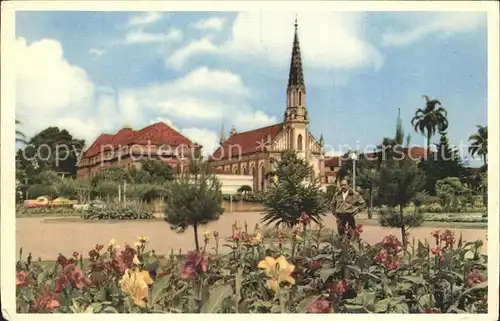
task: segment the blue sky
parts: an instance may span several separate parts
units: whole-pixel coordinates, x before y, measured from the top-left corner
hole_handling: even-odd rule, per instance
[[[217,146],[222,123],[228,132],[233,124],[238,132],[282,121],[285,104],[285,94],[292,43],[295,13],[269,12],[18,12],[16,16],[17,72],[17,118],[23,122],[22,130],[30,135],[50,125],[62,126],[90,143],[101,132],[115,132],[126,124],[137,129],[158,121],[164,121],[210,150]],[[424,138],[412,130],[410,121],[415,110],[424,106],[423,94],[439,99],[449,111],[449,136],[453,144],[465,143],[477,124],[487,124],[487,39],[486,14],[479,13],[435,12],[297,12],[310,118],[310,131],[318,138],[323,133],[328,152],[337,152],[347,146],[363,149],[381,142],[382,137],[394,135],[398,108],[400,107],[406,133],[412,133],[412,144],[423,145]]]

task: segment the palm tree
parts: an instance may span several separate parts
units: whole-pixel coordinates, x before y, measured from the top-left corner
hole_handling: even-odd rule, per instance
[[[16,129],[15,136],[16,134],[16,143],[19,143],[26,144],[26,137],[24,133],[19,130]],[[22,124],[21,123],[20,121],[16,119],[15,122],[16,125]]]
[[[437,131],[445,131],[448,127],[447,113],[446,109],[442,106],[440,101],[435,99],[431,101],[428,96],[424,95],[424,98],[426,102],[426,106],[424,110],[420,108],[415,112],[415,115],[411,121],[412,126],[413,125],[416,132],[420,132],[422,135],[426,135],[427,139],[427,148],[430,148],[431,139]]]
[[[487,144],[488,134],[487,126],[477,125],[477,132],[469,136],[470,147],[467,149],[473,158],[476,154],[481,157],[482,157],[484,165],[488,164],[487,163],[488,143]]]

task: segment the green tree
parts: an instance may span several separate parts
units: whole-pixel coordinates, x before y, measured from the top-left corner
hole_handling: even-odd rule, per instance
[[[198,156],[191,160],[187,172],[179,174],[179,176],[171,182],[166,201],[165,213],[164,220],[170,224],[172,229],[175,229],[180,232],[184,232],[189,226],[193,226],[196,251],[200,250],[198,235],[198,229],[200,225],[205,225],[212,221],[218,220],[224,211],[222,204],[223,199],[221,191],[221,185],[211,169],[209,164]]]
[[[459,152],[456,148],[450,145],[449,140],[445,131],[440,131],[441,137],[439,144],[437,144],[437,149],[435,153],[431,154],[432,157],[429,157],[421,162],[419,166],[424,172],[426,176],[426,184],[425,189],[432,195],[436,195],[436,182],[447,177],[458,177],[464,181],[466,178],[466,173],[460,157]]]
[[[435,133],[439,130],[446,130],[448,126],[447,113],[446,109],[442,106],[440,100],[430,100],[425,94],[424,97],[426,104],[424,109],[419,108],[415,113],[414,117],[411,121],[412,126],[414,126],[415,131],[420,133],[426,136],[427,140],[427,148],[430,148],[431,140]]]
[[[327,209],[327,202],[323,192],[321,192],[318,180],[310,180],[313,171],[306,161],[298,157],[296,153],[292,151],[284,151],[276,164],[274,184],[270,187],[263,202],[266,209],[262,221],[266,225],[274,224],[276,226],[284,225],[290,227],[294,226],[299,223],[299,218],[302,213],[307,213],[314,222],[319,223]]]
[[[437,195],[440,199],[444,208],[447,212],[451,212],[460,211],[461,207],[465,201],[470,191],[463,185],[458,177],[448,177],[443,179],[436,182],[436,189]]]
[[[56,127],[48,127],[31,138],[23,149],[18,151],[16,156],[16,160],[19,164],[21,170],[24,170],[29,178],[45,170],[51,170],[67,174],[67,176],[74,177],[76,174],[76,164],[79,156],[84,146],[84,140],[80,140],[73,137],[67,130]]]
[[[172,181],[173,177],[173,172],[170,166],[162,161],[149,159],[144,159],[140,161],[141,166],[141,170],[149,174],[151,178],[150,183],[162,184],[169,181]]]
[[[244,185],[239,188],[238,188],[237,192],[240,193],[244,194],[245,195],[250,192],[252,191],[252,187],[248,185]]]
[[[402,236],[403,244],[407,245],[407,232],[409,228],[415,227],[421,224],[423,220],[422,214],[418,212],[404,215],[403,208],[415,199],[424,186],[425,182],[425,176],[413,160],[406,158],[402,160],[395,160],[393,159],[387,160],[380,170],[379,182],[377,199],[381,202],[389,206],[389,212],[380,214],[380,225],[400,228]]]
[[[484,166],[488,165],[487,164],[488,144],[488,131],[486,126],[477,125],[477,132],[469,136],[469,140],[470,144],[469,148],[469,152],[473,158],[476,154],[482,158]]]

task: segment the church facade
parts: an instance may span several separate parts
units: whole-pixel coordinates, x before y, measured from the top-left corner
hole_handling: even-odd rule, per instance
[[[323,136],[318,141],[309,130],[309,120],[307,106],[307,95],[303,71],[297,27],[297,22],[295,22],[295,31],[292,50],[290,68],[286,93],[286,106],[282,122],[272,125],[244,132],[238,133],[234,127],[234,125],[227,139],[223,128],[221,135],[220,145],[210,158],[211,165],[217,173],[248,175],[253,176],[253,191],[266,192],[270,179],[267,174],[274,170],[274,160],[278,160],[283,151],[290,150],[297,152],[298,156],[306,160],[313,170],[312,180],[318,178],[323,184],[332,183],[325,174],[325,164],[324,143]]]

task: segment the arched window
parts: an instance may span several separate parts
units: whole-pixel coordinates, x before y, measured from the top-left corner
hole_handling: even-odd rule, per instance
[[[298,106],[302,106],[302,95],[300,90],[298,93]]]
[[[292,99],[291,104],[291,106],[295,106],[295,99],[296,101],[295,96],[295,91],[292,91],[291,94]]]
[[[302,151],[303,147],[302,136],[299,134],[297,138],[297,149],[300,151]]]

